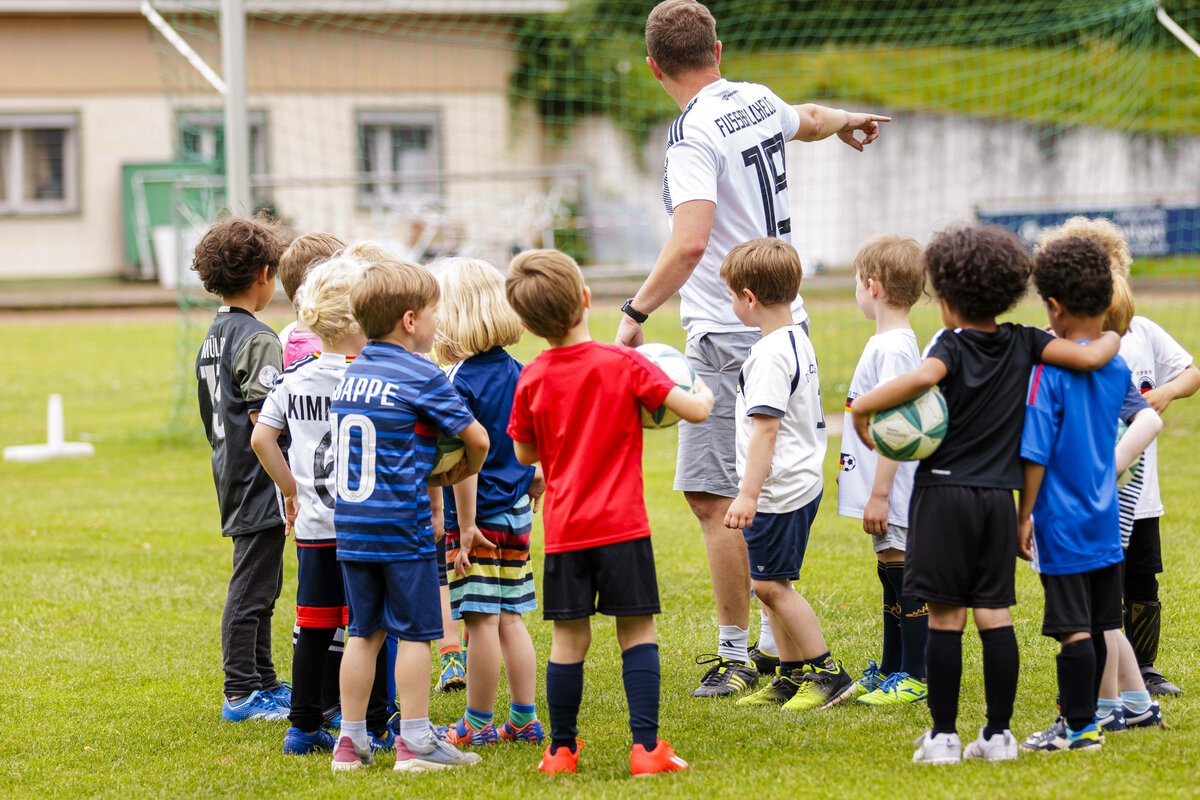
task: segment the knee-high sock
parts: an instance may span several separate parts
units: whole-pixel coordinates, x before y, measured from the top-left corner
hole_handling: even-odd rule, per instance
[[[933,725],[933,733],[956,733],[956,721],[962,673],[962,632],[930,629],[926,649],[926,659],[928,686],[928,703]]]
[[[583,661],[571,664],[547,663],[546,679],[547,706],[549,711],[551,730],[551,741],[554,751],[563,746],[574,751],[578,734],[577,719],[582,698],[584,678]]]
[[[902,653],[900,669],[916,679],[925,680],[926,673],[925,662],[925,651],[928,632],[928,607],[926,603],[906,595],[903,590],[904,572],[904,563],[888,565],[887,576],[893,587],[898,598],[899,610],[899,623]]]
[[[898,567],[902,578],[903,564],[887,564],[877,561],[877,575],[882,586],[882,619],[883,623],[882,638],[883,644],[879,670],[888,675],[903,668],[903,648],[900,594],[891,575]]]
[[[1062,714],[1071,730],[1079,731],[1094,721],[1096,707],[1093,695],[1097,667],[1096,656],[1091,638],[1063,645],[1057,657],[1058,688]]]
[[[641,744],[648,752],[656,747],[659,715],[661,674],[658,645],[653,643],[647,643],[629,648],[622,653],[624,686],[629,708],[629,724],[634,744]]]
[[[323,689],[328,677],[327,653],[336,628],[325,628],[297,627],[294,632],[294,651],[292,672],[293,684],[292,704],[289,718],[293,726],[309,733],[317,730],[324,721]],[[333,678],[337,680],[338,672],[334,669]]]
[[[1014,630],[1012,625],[980,631],[987,714],[987,724],[984,735],[990,737],[1010,727],[1019,676],[1019,652]],[[1092,681],[1089,675],[1088,685],[1090,691]]]

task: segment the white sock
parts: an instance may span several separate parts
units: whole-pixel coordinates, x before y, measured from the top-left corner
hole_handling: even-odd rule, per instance
[[[343,719],[340,731],[340,736],[347,737],[352,741],[359,750],[369,749],[370,743],[367,730],[367,724],[365,720],[355,721],[350,721]]]
[[[718,655],[727,660],[735,661],[750,666],[748,651],[748,629],[742,629],[735,625],[719,625],[719,640]]]
[[[432,743],[432,733],[429,718],[412,719],[402,718],[401,723],[401,737],[405,744],[416,753],[427,753]]]
[[[1137,714],[1143,713],[1149,710],[1151,706],[1152,699],[1148,691],[1121,691],[1120,698],[1127,711]]]
[[[758,643],[758,647],[759,651],[767,655],[774,656],[778,655],[777,647],[773,633],[769,617],[765,609],[760,609],[761,622],[760,635]]]

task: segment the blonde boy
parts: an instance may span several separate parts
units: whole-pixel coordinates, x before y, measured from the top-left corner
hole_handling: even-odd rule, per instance
[[[315,232],[299,236],[290,243],[279,258],[279,278],[289,302],[296,308],[296,296],[310,269],[345,248],[345,244],[331,233]],[[284,347],[284,368],[305,356],[318,351],[321,341],[317,335],[300,323],[292,322],[279,332],[279,337]]]

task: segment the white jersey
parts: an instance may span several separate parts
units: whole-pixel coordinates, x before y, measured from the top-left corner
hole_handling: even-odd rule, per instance
[[[921,363],[916,334],[909,328],[899,328],[874,335],[868,340],[854,372],[848,391],[841,446],[838,492],[838,515],[861,519],[875,480],[878,455],[863,444],[855,433],[849,407],[854,399],[887,381],[914,369]],[[903,462],[898,466],[889,496],[888,524],[908,528],[909,505],[917,462]]]
[[[797,510],[815,499],[823,489],[822,466],[827,444],[827,434],[820,399],[817,361],[811,344],[800,325],[791,325],[772,332],[753,345],[741,369],[736,401],[737,472],[740,479],[745,473],[747,450],[753,428],[753,415],[766,415],[781,418],[770,469],[761,491],[757,508],[758,512],[776,514]]]
[[[1127,333],[1121,339],[1119,353],[1131,370],[1133,385],[1143,394],[1172,380],[1193,363],[1192,356],[1161,327],[1145,317],[1133,316]],[[1143,453],[1143,488],[1134,511],[1134,519],[1161,517],[1164,512],[1158,482],[1156,438]]]
[[[297,497],[300,507],[294,530],[297,542],[330,542],[336,540],[333,515],[336,486],[329,414],[332,393],[342,378],[350,359],[340,354],[323,354],[303,357],[285,371],[280,381],[269,393],[258,419],[273,428],[286,429],[289,435],[288,459],[297,487]]]
[[[790,242],[791,224],[785,168],[785,146],[797,133],[800,118],[796,110],[762,85],[719,80],[704,87],[689,103],[670,128],[664,167],[663,200],[672,223],[675,208],[688,201],[707,200],[716,204],[712,228],[706,252],[680,292],[682,322],[689,338],[708,332],[729,332],[749,330],[733,313],[730,295],[718,272],[725,257],[734,246],[752,239],[773,235]],[[798,324],[808,319],[798,294],[793,306],[793,321]]]

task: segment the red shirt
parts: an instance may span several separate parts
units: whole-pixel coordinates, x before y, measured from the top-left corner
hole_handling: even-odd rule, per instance
[[[543,507],[546,554],[573,551],[642,538],[650,535],[643,488],[641,406],[656,410],[676,383],[635,349],[589,341],[574,345],[546,350],[526,366],[518,382],[508,433],[514,441],[536,445],[547,484]]]

